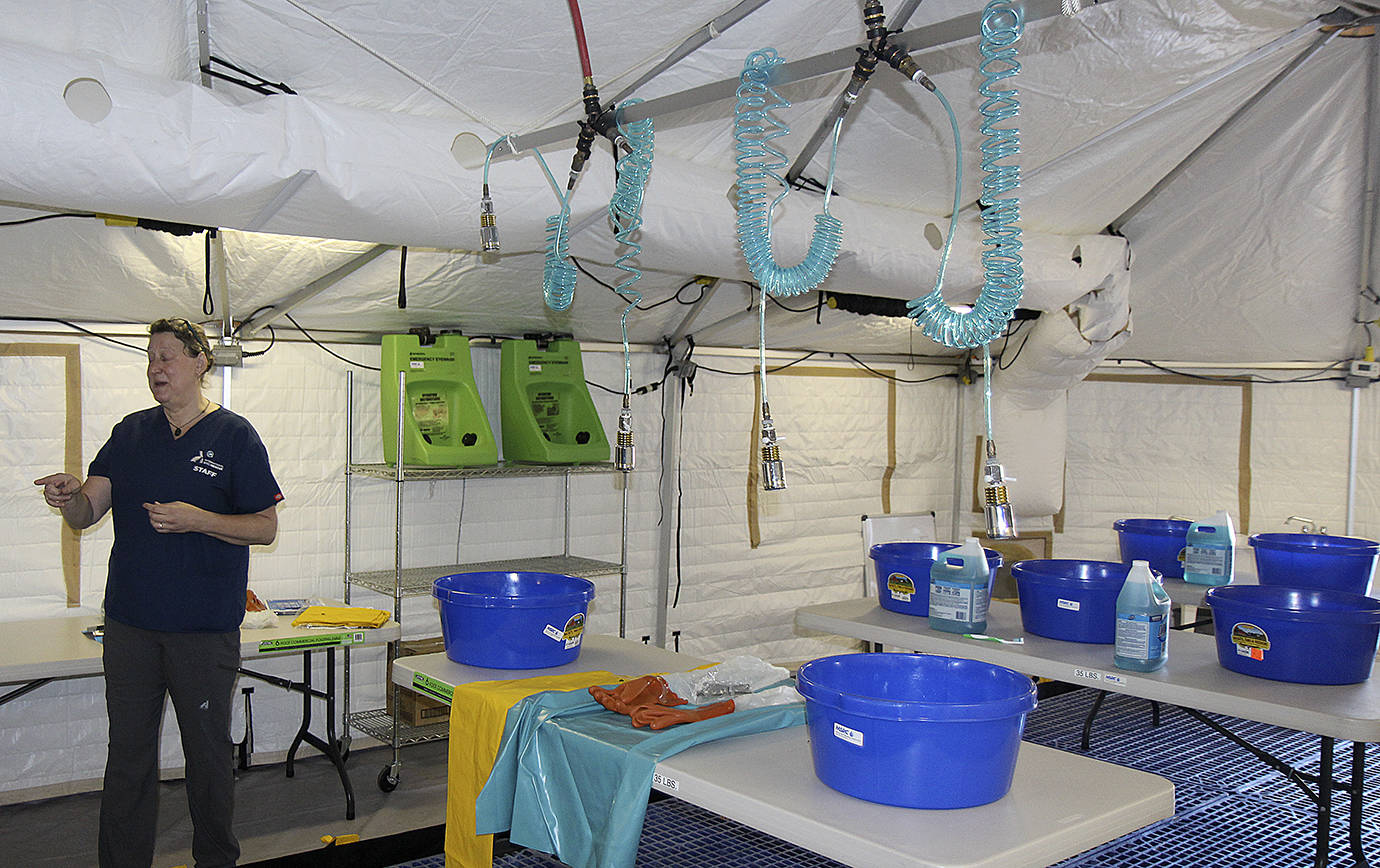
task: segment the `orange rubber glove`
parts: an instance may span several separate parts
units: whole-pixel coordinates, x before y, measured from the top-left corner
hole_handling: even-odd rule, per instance
[[[592,697],[607,709],[630,716],[633,710],[644,707],[661,705],[666,706],[681,705],[687,702],[671,691],[665,680],[659,676],[647,675],[618,685],[611,690],[600,686],[593,686],[588,689]]]
[[[735,710],[735,702],[730,699],[709,705],[692,708],[674,708],[663,705],[649,705],[634,709],[629,715],[635,727],[647,726],[655,732],[673,725],[708,719],[729,714]]]

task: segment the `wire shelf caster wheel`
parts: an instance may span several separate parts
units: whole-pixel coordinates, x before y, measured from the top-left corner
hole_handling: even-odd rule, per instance
[[[381,791],[387,793],[394,791],[398,785],[399,781],[399,776],[395,773],[393,764],[383,766],[377,778],[378,787]]]

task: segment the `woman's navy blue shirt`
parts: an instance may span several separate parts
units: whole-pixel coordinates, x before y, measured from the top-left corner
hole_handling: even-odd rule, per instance
[[[237,630],[244,616],[248,569],[248,545],[233,545],[202,533],[159,534],[153,529],[143,503],[182,501],[219,514],[258,513],[283,499],[261,439],[247,420],[220,407],[175,440],[160,406],[125,416],[89,466],[89,475],[107,477],[111,483],[114,542],[110,557],[105,600],[106,617],[135,627],[172,632],[225,632]]]

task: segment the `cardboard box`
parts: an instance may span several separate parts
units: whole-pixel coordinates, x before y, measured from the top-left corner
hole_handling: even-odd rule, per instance
[[[448,705],[399,686],[398,694],[398,708],[396,715],[401,723],[413,726],[420,726],[448,720],[450,709]],[[441,637],[401,641],[398,646],[398,657],[444,652],[444,644]],[[392,685],[392,662],[390,659],[387,670],[386,709],[389,714],[395,714]]]

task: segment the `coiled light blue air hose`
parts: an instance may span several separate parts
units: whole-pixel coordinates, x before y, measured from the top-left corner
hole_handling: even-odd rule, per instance
[[[981,252],[986,281],[970,311],[955,312],[942,298],[942,279],[960,203],[959,180],[955,181],[955,203],[934,289],[928,294],[907,303],[910,315],[930,338],[950,347],[973,348],[987,344],[1003,332],[1020,300],[1024,283],[1021,250],[1018,195],[1003,196],[1019,187],[1019,163],[999,161],[1019,156],[1019,129],[1014,125],[998,128],[998,124],[1018,117],[1019,99],[1015,86],[997,88],[998,83],[1019,73],[1016,44],[1023,30],[1023,10],[1010,0],[991,0],[984,9],[980,47],[983,81],[980,87],[983,141],[981,215],[985,249]],[[935,93],[947,111],[954,129],[958,180],[962,172],[957,121],[947,100],[936,88]]]
[[[833,151],[822,213],[816,216],[810,247],[800,264],[785,268],[776,264],[771,250],[772,212],[790,190],[779,173],[790,163],[783,152],[771,143],[789,132],[789,128],[770,113],[792,105],[770,86],[771,70],[784,61],[773,48],[764,48],[747,56],[736,94],[734,131],[737,168],[737,235],[752,275],[763,291],[774,296],[793,296],[816,288],[829,274],[841,249],[843,233],[842,222],[828,213],[842,117],[836,121],[833,134]],[[770,199],[769,184],[782,185],[782,193]]]
[[[634,99],[623,102],[615,115],[619,133],[630,149],[616,161],[617,179],[615,190],[609,204],[609,217],[615,229],[615,236],[625,249],[613,264],[628,274],[614,289],[629,302],[621,316],[622,341],[625,365],[625,395],[630,395],[632,387],[627,321],[629,314],[644,297],[633,287],[643,274],[631,261],[643,250],[632,236],[642,225],[641,213],[645,188],[652,168],[654,145],[654,126],[651,117],[625,124],[622,117],[623,109],[642,101]]]
[[[540,151],[534,147],[533,151],[536,155],[560,206],[559,212],[547,218],[546,225],[547,230],[543,272],[543,293],[547,306],[556,311],[565,311],[572,303],[578,275],[577,268],[568,260],[569,227],[570,213],[569,194],[562,191]]]

